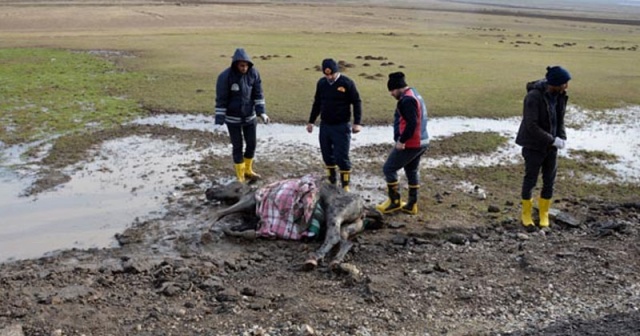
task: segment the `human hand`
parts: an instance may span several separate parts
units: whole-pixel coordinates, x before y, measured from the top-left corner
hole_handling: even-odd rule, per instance
[[[360,132],[362,127],[361,125],[354,124],[352,127],[352,133],[356,134]]]
[[[312,133],[313,131],[314,124],[310,123],[308,125],[307,123],[306,129],[308,133]]]
[[[218,125],[223,125],[225,121],[225,115],[223,114],[216,114],[215,117],[215,124]]]
[[[266,113],[264,113],[260,115],[260,117],[263,121],[264,124],[268,124],[270,121],[270,119]]]
[[[562,139],[558,137],[557,137],[554,139],[553,146],[559,149],[563,149],[565,146],[565,140]]]
[[[397,141],[395,145],[395,148],[398,150],[404,150],[405,148],[405,144],[398,141]]]

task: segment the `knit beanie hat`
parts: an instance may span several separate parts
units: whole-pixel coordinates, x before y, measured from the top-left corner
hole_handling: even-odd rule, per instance
[[[545,77],[549,85],[554,86],[560,86],[568,82],[571,78],[571,77],[568,71],[560,66],[547,66],[547,72]]]
[[[329,59],[324,59],[322,62],[322,70],[325,75],[330,75],[335,73],[339,71],[339,69],[337,64],[333,59],[327,58]]]
[[[403,72],[393,72],[395,73],[390,73],[388,77],[389,77],[387,84],[388,90],[390,91],[392,90],[406,87],[407,85],[405,81],[405,76]]]

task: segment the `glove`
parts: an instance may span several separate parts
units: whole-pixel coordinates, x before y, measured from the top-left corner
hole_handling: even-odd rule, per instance
[[[565,146],[565,140],[562,139],[558,137],[556,137],[552,145],[557,148],[559,149],[563,149]]]
[[[268,124],[270,121],[270,119],[266,113],[264,113],[260,115],[260,118],[263,120],[264,124]]]
[[[216,114],[215,117],[215,124],[218,125],[223,125],[225,121],[225,115],[223,114]]]

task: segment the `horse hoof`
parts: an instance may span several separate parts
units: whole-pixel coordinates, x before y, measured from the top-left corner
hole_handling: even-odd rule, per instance
[[[317,260],[315,259],[311,258],[307,260],[306,260],[303,266],[303,270],[305,271],[309,271],[314,270],[317,266]]]

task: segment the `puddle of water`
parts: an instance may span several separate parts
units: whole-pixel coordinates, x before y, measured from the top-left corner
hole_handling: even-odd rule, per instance
[[[40,256],[47,252],[64,248],[101,248],[115,245],[113,235],[124,230],[137,217],[143,219],[162,215],[162,204],[166,195],[172,191],[176,185],[186,182],[185,174],[177,165],[201,158],[200,153],[185,150],[184,145],[174,142],[134,136],[105,142],[99,151],[96,160],[84,164],[81,170],[75,170],[73,166],[65,172],[71,176],[70,181],[54,191],[41,193],[35,198],[17,197],[32,181],[13,172],[3,171],[0,176],[0,212],[2,219],[0,223],[0,260],[30,258]]]
[[[22,154],[37,144],[10,147],[0,144],[0,261],[37,257],[49,251],[66,248],[108,247],[114,244],[113,234],[124,230],[137,217],[144,219],[163,215],[164,198],[178,185],[188,181],[184,172],[177,165],[201,159],[208,151],[228,158],[231,151],[230,144],[220,144],[201,152],[190,150],[180,143],[136,136],[104,142],[93,161],[64,170],[72,179],[54,191],[43,193],[34,198],[17,197],[34,181],[29,165],[37,164],[38,157],[24,161]],[[611,166],[623,180],[640,181],[640,118],[640,106],[625,109],[604,111],[595,115],[571,107],[567,115],[574,126],[567,129],[569,148],[603,151],[617,155],[621,161]],[[475,166],[487,166],[520,161],[520,148],[513,141],[521,118],[499,119],[473,119],[454,117],[450,118],[432,118],[429,122],[429,129],[432,140],[468,131],[484,131],[497,132],[510,139],[506,145],[489,155],[466,155],[435,159],[427,157],[422,161],[423,167],[434,167],[442,165]],[[258,160],[281,160],[288,157],[320,157],[318,141],[318,128],[308,135],[303,125],[261,124],[258,129]],[[227,133],[226,127],[216,126],[211,116],[173,115],[161,115],[137,120],[136,124],[164,125],[189,130],[198,130]],[[392,143],[392,126],[364,127],[360,134],[353,135],[353,147]],[[363,176],[355,174],[353,185],[372,190],[363,197],[374,204],[384,196],[384,191],[376,192],[384,183],[382,176]],[[16,166],[20,169],[10,171],[4,167]],[[568,152],[564,150],[561,155],[568,156]]]
[[[603,151],[617,155],[620,161],[610,166],[619,176],[622,181],[640,181],[640,136],[640,105],[621,109],[615,109],[595,112],[569,107],[567,114],[567,124],[576,126],[567,128],[567,148],[594,151]],[[457,133],[470,131],[483,132],[496,132],[508,138],[508,143],[493,153],[486,155],[462,155],[443,158],[426,158],[423,162],[423,167],[452,166],[491,166],[508,163],[521,162],[521,148],[514,143],[521,118],[495,119],[448,117],[430,119],[428,126],[431,139],[436,139],[451,136]],[[318,128],[311,134],[307,134],[303,125],[293,125],[272,123],[267,125],[260,124],[258,128],[258,137],[257,160],[281,160],[284,155],[319,155]],[[138,124],[164,125],[187,129],[227,133],[226,127],[214,125],[213,116],[162,115],[136,120]],[[363,127],[362,133],[352,135],[352,147],[392,143],[392,126]],[[230,145],[212,147],[213,153],[219,155],[230,155]],[[571,157],[566,149],[559,152],[560,156]]]

